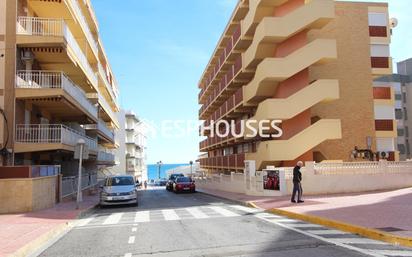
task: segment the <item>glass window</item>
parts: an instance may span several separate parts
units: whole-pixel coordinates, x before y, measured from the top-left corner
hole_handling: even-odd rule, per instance
[[[402,109],[395,109],[395,118],[398,120],[402,120],[403,118]]]
[[[402,100],[402,95],[400,94],[395,94],[395,100]]]
[[[113,177],[111,178],[107,178],[106,181],[105,186],[119,186],[134,185],[135,182],[134,181],[132,177]]]
[[[406,152],[406,148],[404,144],[398,144],[398,149],[400,153],[400,154],[404,155]]]
[[[403,129],[398,129],[398,136],[404,136],[405,135],[404,131],[406,130]]]

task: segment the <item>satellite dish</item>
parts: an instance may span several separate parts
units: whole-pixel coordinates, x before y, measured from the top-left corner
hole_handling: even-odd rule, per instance
[[[393,28],[397,27],[398,23],[399,23],[397,18],[391,18],[390,20],[390,24],[391,28]]]

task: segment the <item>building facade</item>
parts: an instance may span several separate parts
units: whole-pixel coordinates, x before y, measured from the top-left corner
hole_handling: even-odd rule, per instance
[[[412,132],[410,129],[412,128],[412,121],[410,118],[410,113],[412,113],[412,103],[410,99],[412,99],[412,59],[409,59],[398,63],[398,74],[394,74],[378,78],[375,82],[386,86],[391,86],[395,93],[395,115],[397,123],[398,138],[397,139],[397,149],[399,152],[401,161],[402,160],[412,159],[411,152],[411,140],[410,135]]]
[[[257,0],[240,0],[199,82],[199,102],[201,106],[199,117],[208,129],[215,121],[226,120],[233,124],[230,129],[235,132],[224,137],[212,136],[211,130],[206,130],[206,138],[200,144],[200,152],[207,152],[207,158],[200,159],[201,167],[211,172],[243,171],[245,159],[255,161],[257,170],[269,166],[293,166],[298,161],[353,160],[354,149],[364,149],[374,153],[372,158],[399,159],[395,146],[397,135],[394,106],[394,92],[390,87],[374,84],[374,78],[393,73],[389,49],[391,29],[387,3],[373,3],[337,2],[331,0],[275,0],[271,1]],[[280,121],[279,126],[283,132],[280,138],[245,137],[244,121]],[[273,130],[265,129],[265,136],[273,134]],[[224,126],[214,130],[226,130]]]
[[[84,171],[93,172],[115,164],[113,150],[118,146],[114,137],[114,131],[120,126],[115,113],[119,110],[118,99],[118,87],[100,38],[98,24],[89,0],[44,1],[30,0],[5,0],[0,3],[0,80],[0,108],[5,115],[0,120],[0,145],[3,149],[1,159],[3,165],[60,165],[64,176],[76,175],[78,162],[74,158],[75,147],[79,140],[83,139],[89,151],[89,159],[84,162]]]

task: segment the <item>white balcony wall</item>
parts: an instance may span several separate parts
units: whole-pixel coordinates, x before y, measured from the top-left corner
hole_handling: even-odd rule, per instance
[[[386,26],[389,24],[389,20],[387,14],[382,12],[371,12],[368,14],[369,18],[369,26]]]
[[[388,152],[395,151],[395,139],[393,138],[378,138],[376,139],[377,147],[377,151],[382,152]]]
[[[389,45],[382,45],[375,44],[371,45],[371,56],[374,57],[390,57],[390,49]]]
[[[395,120],[395,111],[393,106],[381,105],[376,105],[374,106],[375,116],[375,120]]]

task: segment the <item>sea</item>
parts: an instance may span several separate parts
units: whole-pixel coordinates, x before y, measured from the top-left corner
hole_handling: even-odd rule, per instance
[[[161,165],[160,176],[162,178],[166,178],[166,174],[167,170],[173,169],[182,166],[186,166],[189,164],[163,164]],[[157,164],[149,164],[148,166],[147,164],[148,175],[148,179],[158,179],[158,168]]]

